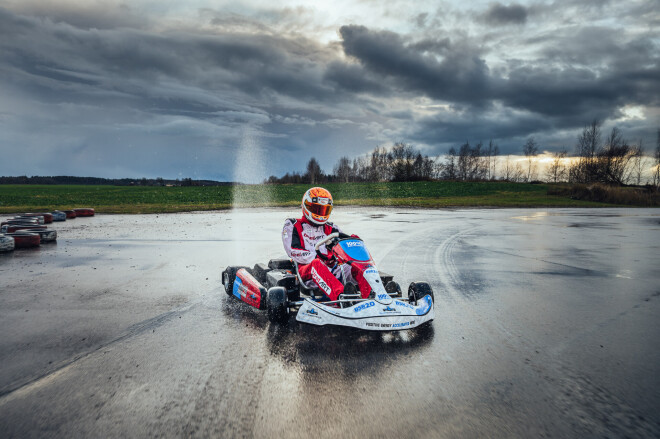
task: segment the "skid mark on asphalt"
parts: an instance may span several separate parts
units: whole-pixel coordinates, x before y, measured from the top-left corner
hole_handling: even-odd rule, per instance
[[[600,271],[585,268],[567,264],[551,261],[546,260],[541,258],[531,257],[519,254],[486,248],[480,248],[481,251],[489,252],[499,254],[503,254],[508,256],[530,260],[534,260],[548,264],[564,267],[582,273],[583,275],[598,276],[609,276],[610,274]]]
[[[547,395],[547,400],[570,426],[572,430],[591,436],[607,436],[612,434],[622,437],[660,437],[660,427],[650,423],[634,409],[618,398],[609,390],[592,382],[586,375],[575,372],[569,365],[563,362],[555,354],[548,358],[544,355],[537,359],[525,358],[525,364],[538,378],[547,383],[547,387],[538,390]],[[522,334],[515,334],[501,323],[481,314],[470,305],[470,296],[459,290],[463,284],[461,275],[454,261],[453,252],[461,238],[474,233],[479,227],[473,227],[453,234],[442,242],[435,252],[433,264],[435,275],[439,277],[446,289],[455,299],[454,304],[467,314],[472,315],[471,321],[485,329],[481,333],[493,336],[498,344],[505,347],[519,356],[524,352],[534,352],[539,353],[533,341]]]
[[[47,372],[34,376],[22,379],[9,384],[0,390],[0,406],[13,399],[27,394],[34,390],[46,385],[64,373],[78,362],[101,350],[149,331],[161,326],[174,318],[182,315],[198,305],[200,301],[196,301],[177,309],[163,313],[150,319],[135,324],[128,327],[122,334],[115,338],[99,345],[90,350],[78,354],[66,360],[60,362]]]

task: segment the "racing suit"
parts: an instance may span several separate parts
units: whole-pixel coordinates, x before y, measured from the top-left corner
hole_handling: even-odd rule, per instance
[[[316,285],[332,300],[336,300],[343,291],[345,282],[352,282],[357,283],[363,298],[367,297],[372,290],[360,270],[349,265],[338,265],[335,260],[324,261],[317,256],[314,248],[315,244],[329,235],[336,232],[343,233],[337,226],[329,222],[323,225],[316,225],[310,222],[303,216],[299,219],[287,219],[283,227],[282,238],[286,253],[298,264],[298,271],[303,281],[309,286]],[[322,254],[327,255],[328,251],[323,243],[318,249]]]

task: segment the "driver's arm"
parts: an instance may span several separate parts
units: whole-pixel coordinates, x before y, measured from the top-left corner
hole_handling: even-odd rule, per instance
[[[299,236],[298,232],[294,225],[295,220],[287,219],[285,222],[282,233],[282,239],[285,250],[288,256],[294,260],[299,264],[309,264],[315,259],[316,255],[312,248],[312,251],[305,248],[305,243],[303,238]]]

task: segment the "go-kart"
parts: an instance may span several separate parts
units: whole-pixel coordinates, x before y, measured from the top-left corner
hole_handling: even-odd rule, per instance
[[[333,233],[317,243],[314,247],[320,258],[335,257],[337,264],[349,264],[363,271],[363,275],[373,291],[369,299],[363,299],[359,293],[341,293],[337,300],[332,301],[319,289],[304,282],[298,272],[297,263],[289,259],[273,259],[267,264],[256,264],[252,269],[241,266],[229,266],[222,273],[222,282],[227,293],[258,309],[266,311],[270,322],[286,325],[291,314],[296,314],[297,321],[314,325],[337,325],[377,331],[391,331],[415,328],[434,319],[434,298],[432,289],[427,282],[412,282],[408,289],[408,297],[403,299],[400,285],[393,281],[393,276],[378,271],[369,252],[361,239]],[[329,255],[322,254],[319,249],[324,243],[329,250]]]

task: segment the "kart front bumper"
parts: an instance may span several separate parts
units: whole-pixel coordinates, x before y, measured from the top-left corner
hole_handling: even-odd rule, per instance
[[[310,299],[305,299],[299,309],[296,316],[297,321],[320,326],[327,325],[336,325],[374,331],[390,331],[411,329],[419,326],[434,319],[434,306],[432,298],[427,295],[417,302],[416,306],[402,300],[393,300],[390,305],[384,305],[375,300],[365,300],[347,308],[335,308],[314,301]]]

